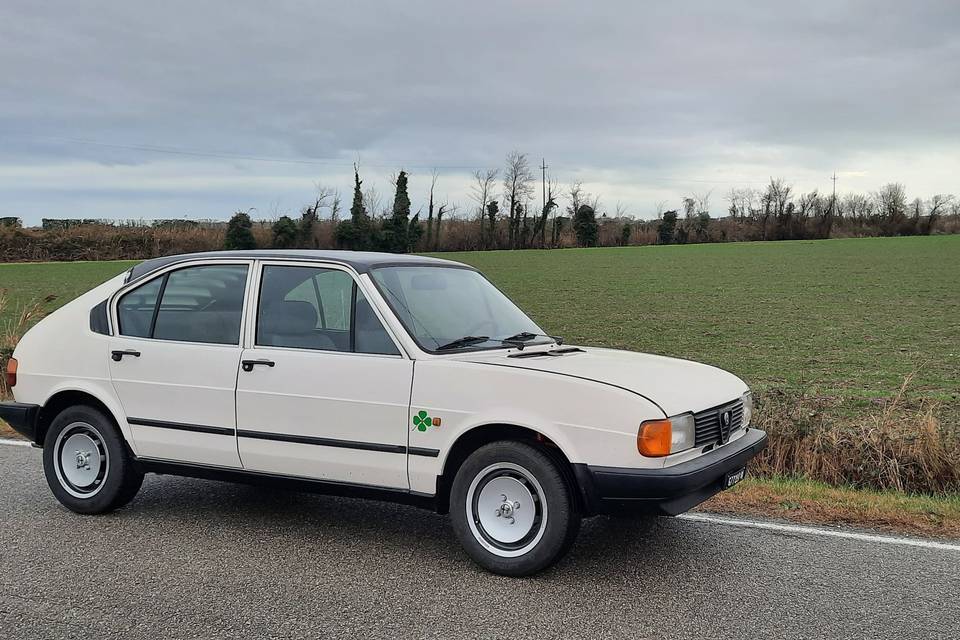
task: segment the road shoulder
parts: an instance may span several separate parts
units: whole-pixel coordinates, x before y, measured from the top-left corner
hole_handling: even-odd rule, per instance
[[[732,490],[719,494],[699,507],[698,511],[732,516],[769,518],[801,524],[815,524],[852,527],[890,533],[949,540],[960,540],[960,495],[940,496],[914,495],[834,487],[811,481],[792,479],[761,479],[749,478]]]

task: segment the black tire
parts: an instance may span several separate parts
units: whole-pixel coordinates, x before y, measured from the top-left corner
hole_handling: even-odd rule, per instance
[[[138,471],[123,439],[112,419],[91,406],[80,405],[64,409],[53,421],[44,439],[43,461],[44,471],[50,489],[59,502],[72,511],[83,514],[102,514],[124,506],[134,498],[142,484],[143,474]]]
[[[467,554],[480,566],[496,574],[518,577],[532,575],[549,567],[561,558],[571,547],[579,531],[581,521],[572,490],[557,463],[543,451],[526,443],[514,441],[498,441],[479,448],[466,459],[457,472],[451,488],[449,511],[454,531]],[[514,486],[516,493],[508,497],[501,489],[508,492]],[[505,498],[499,507],[490,502],[492,495],[495,503]],[[511,539],[525,532],[524,536],[517,540]],[[510,529],[517,524],[521,525],[517,530]]]

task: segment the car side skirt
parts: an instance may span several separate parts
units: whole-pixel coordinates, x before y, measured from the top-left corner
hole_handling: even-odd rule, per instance
[[[383,501],[408,505],[437,511],[436,496],[407,490],[344,482],[317,479],[230,468],[219,467],[150,458],[135,458],[135,463],[140,472],[167,475],[172,475],[253,485],[274,487],[289,490],[328,495]]]

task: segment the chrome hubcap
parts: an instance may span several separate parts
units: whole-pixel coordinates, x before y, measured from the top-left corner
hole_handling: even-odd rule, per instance
[[[499,463],[490,466],[479,473],[469,487],[467,497],[467,515],[471,530],[478,542],[494,554],[505,557],[513,557],[525,554],[538,543],[543,534],[546,524],[547,508],[540,485],[530,472],[521,466],[510,463]]]
[[[478,510],[480,522],[483,528],[494,540],[504,543],[515,543],[529,533],[534,521],[535,512],[533,494],[519,479],[507,476],[501,476],[488,481],[480,491],[478,499]]]
[[[101,434],[90,424],[78,422],[70,425],[60,433],[55,444],[55,471],[60,484],[67,492],[76,497],[87,498],[93,496],[101,489],[108,470],[108,458]]]

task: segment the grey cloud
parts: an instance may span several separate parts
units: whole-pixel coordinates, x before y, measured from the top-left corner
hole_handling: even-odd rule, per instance
[[[647,3],[623,2],[351,2],[4,3],[0,10],[0,165],[81,161],[109,164],[145,164],[178,160],[189,174],[192,158],[72,143],[68,137],[125,145],[155,145],[250,156],[331,159],[348,165],[357,155],[369,163],[459,167],[497,165],[511,148],[526,150],[572,176],[601,171],[633,187],[641,181],[652,191],[665,187],[657,178],[711,178],[703,172],[750,160],[772,164],[751,177],[829,171],[867,153],[894,165],[904,150],[957,153],[960,136],[960,46],[955,35],[960,24],[960,10],[955,2]],[[40,209],[47,194],[17,191],[16,200]],[[293,191],[248,193],[253,199],[283,198],[294,203]],[[323,167],[290,167],[290,175],[323,174]],[[235,200],[225,192],[221,203],[205,197],[205,213]],[[136,205],[138,194],[126,189],[115,196]],[[255,164],[236,162],[239,173],[263,171]],[[952,184],[919,186],[949,191]],[[637,201],[638,214],[651,203]],[[99,192],[96,207],[110,196]]]

